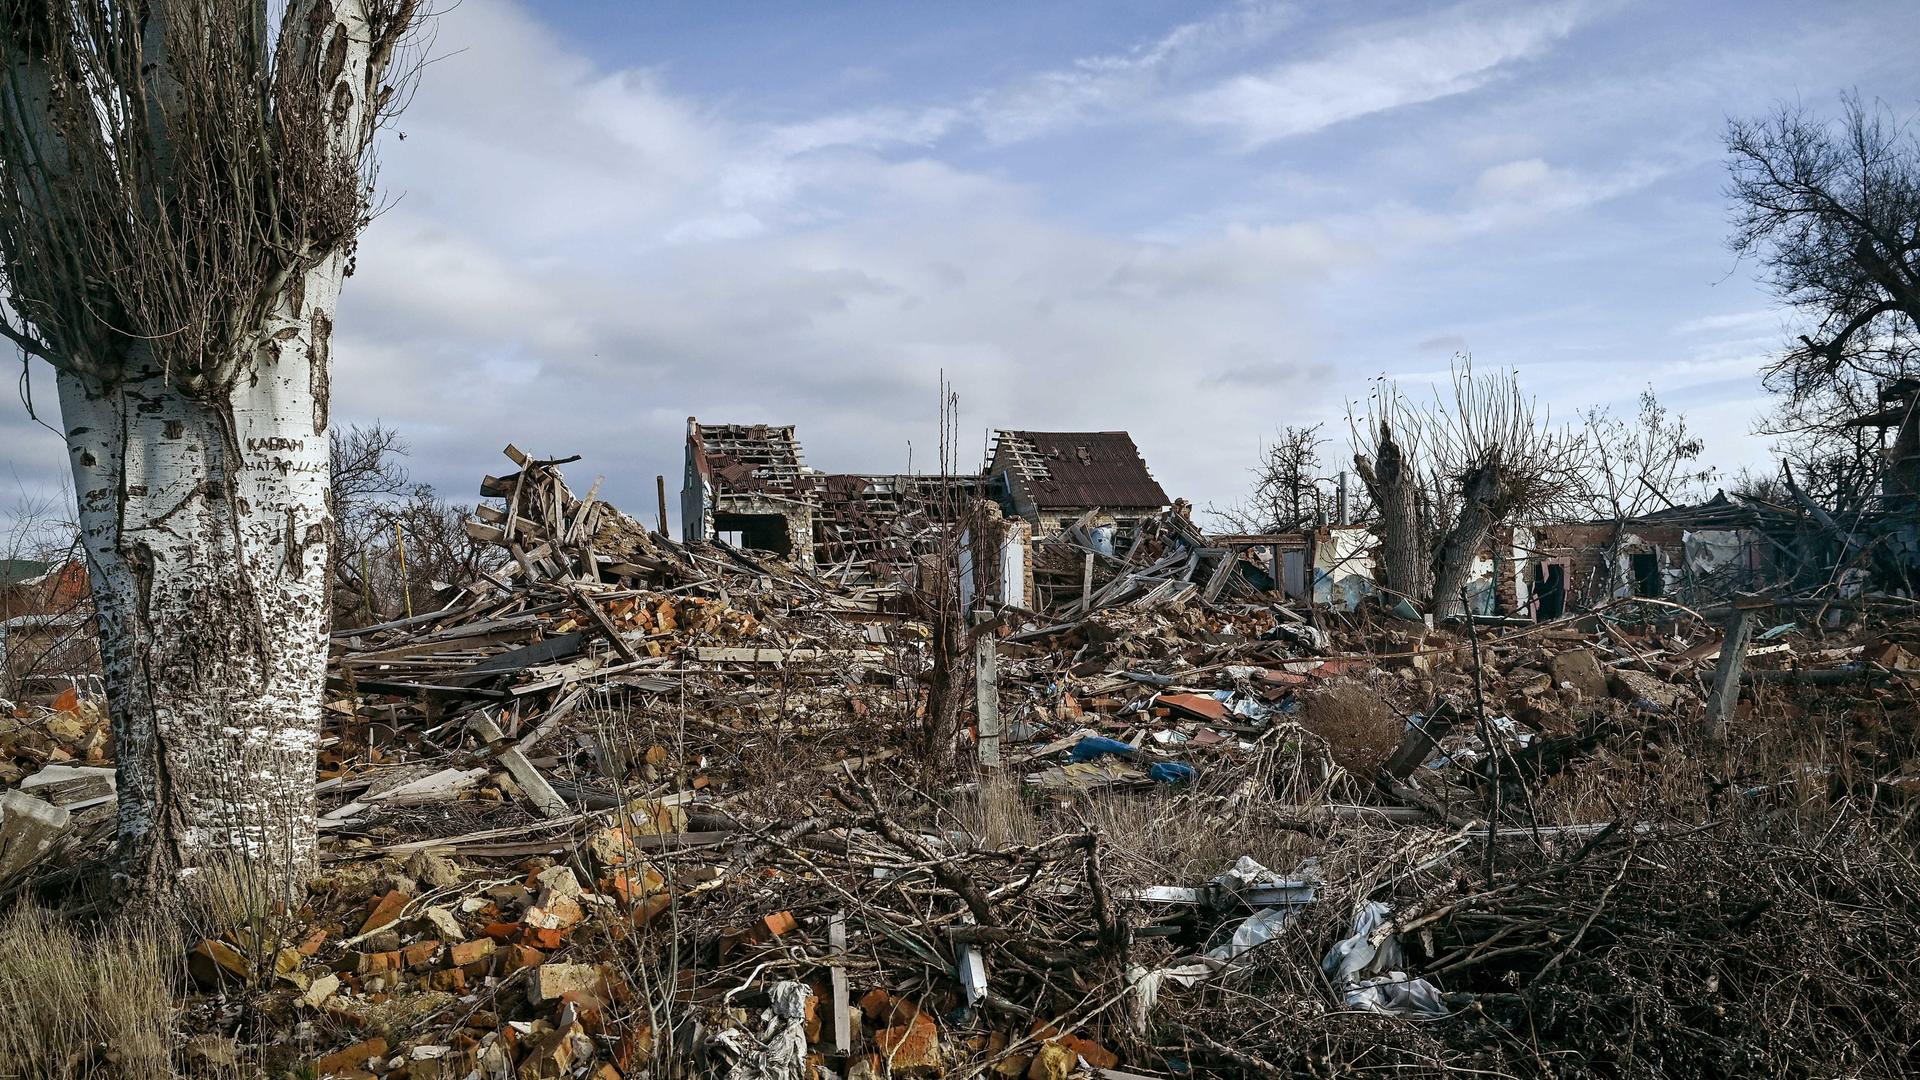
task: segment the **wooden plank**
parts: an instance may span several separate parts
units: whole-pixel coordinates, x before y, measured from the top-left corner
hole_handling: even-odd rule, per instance
[[[585,640],[584,633],[576,631],[557,635],[531,645],[498,654],[457,673],[457,678],[462,679],[484,675],[517,671],[569,657],[581,651]]]
[[[847,942],[845,913],[834,914],[829,927],[829,946],[833,960],[830,972],[830,982],[832,1030],[835,1052],[843,1056],[852,1053],[850,1014],[848,1000],[848,978],[844,963]]]
[[[1458,706],[1452,698],[1443,698],[1420,722],[1410,725],[1398,747],[1381,767],[1382,774],[1393,781],[1405,781],[1414,769],[1431,757],[1436,749],[1438,741],[1446,737],[1460,718]]]
[[[595,505],[597,494],[604,482],[604,476],[598,476],[595,480],[582,500],[564,534],[560,539],[562,543],[571,543],[584,537],[588,519]]]
[[[568,803],[557,793],[546,779],[517,748],[509,746],[498,754],[498,759],[527,795],[538,811],[548,818],[570,817],[572,810]],[[489,717],[478,713],[468,721],[469,728],[480,738],[491,746],[501,743],[507,736]]]
[[[587,692],[587,688],[577,688],[551,708],[539,724],[516,742],[516,749],[523,753],[528,752],[562,720],[572,712],[574,708]]]
[[[563,835],[547,840],[510,843],[458,842],[441,841],[441,845],[475,857],[521,857],[546,854],[556,854],[572,850],[577,842],[572,836]],[[688,832],[630,837],[630,846],[636,850],[672,850],[725,843],[735,838],[736,834],[729,832]]]
[[[1739,696],[1742,670],[1754,620],[1750,609],[1736,605],[1729,619],[1703,721],[1705,738],[1716,743],[1724,740],[1726,729]]]
[[[467,697],[494,700],[511,698],[510,692],[488,688],[455,686],[387,680],[350,679],[330,675],[327,680],[328,688],[343,693],[369,693],[402,696],[426,695],[444,697]]]
[[[597,601],[587,595],[578,587],[570,587],[568,590],[578,606],[590,617],[622,659],[628,662],[638,661],[641,657],[624,638],[618,628],[614,626]]]
[[[880,661],[887,655],[881,650],[827,650],[808,648],[787,649],[742,647],[699,647],[694,650],[695,660],[706,661],[759,663],[782,663],[790,661],[824,659],[859,661]]]

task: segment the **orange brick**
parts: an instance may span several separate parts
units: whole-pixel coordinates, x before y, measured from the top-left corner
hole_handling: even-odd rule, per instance
[[[563,1004],[572,1003],[575,1008],[578,1021],[589,1034],[596,1034],[601,1031],[605,1004],[598,995],[583,990],[570,990],[562,993],[559,999]]]
[[[486,960],[496,952],[496,943],[490,938],[484,937],[456,944],[448,952],[448,965],[455,967],[463,967]]]
[[[303,956],[310,957],[314,956],[327,939],[329,935],[327,929],[320,927],[313,927],[296,947],[298,952]]]
[[[644,1065],[645,1061],[652,1056],[654,1048],[654,1033],[650,1023],[640,1022],[631,1031],[620,1037],[612,1052],[613,1063],[620,1069],[628,1069],[636,1059]]]
[[[353,969],[357,974],[366,975],[390,973],[399,971],[402,966],[401,952],[396,951],[357,954]]]
[[[457,993],[464,993],[466,989],[466,973],[458,967],[450,969],[431,972],[427,978],[427,989]]]
[[[314,1073],[316,1077],[341,1074],[347,1070],[364,1068],[371,1059],[384,1055],[389,1047],[386,1038],[377,1036],[318,1059],[314,1062]]]
[[[366,934],[389,925],[397,920],[411,898],[404,893],[394,889],[375,901],[370,908],[369,916],[360,930],[360,934]]]
[[[611,893],[624,903],[655,895],[665,888],[664,878],[650,865],[643,869],[625,868],[617,870],[607,877],[601,879],[599,883],[601,891]]]
[[[496,963],[496,974],[504,975],[523,968],[536,967],[545,961],[545,956],[540,950],[524,945],[511,945],[497,953],[499,959]]]
[[[565,934],[564,930],[533,927],[525,927],[521,937],[522,942],[546,951],[551,951],[559,948],[564,944]]]
[[[406,946],[401,951],[401,964],[410,969],[423,969],[431,964],[441,945],[437,939],[430,939]]]
[[[865,1020],[873,1026],[882,1028],[906,1025],[925,1015],[912,999],[902,996],[892,995],[880,988],[868,992],[860,1000],[860,1009]]]
[[[482,931],[485,936],[499,942],[504,942],[514,937],[520,932],[521,926],[516,922],[494,922],[485,926]]]
[[[929,1017],[919,1014],[906,1024],[879,1029],[873,1037],[874,1048],[885,1060],[893,1072],[937,1069],[939,1062],[939,1046],[938,1029]]]
[[[635,905],[630,917],[634,926],[643,927],[649,924],[656,918],[670,909],[673,903],[672,895],[662,892],[647,897]]]
[[[1119,1060],[1118,1056],[1106,1048],[1090,1040],[1073,1035],[1065,1035],[1057,1041],[1086,1060],[1089,1065],[1097,1069],[1111,1069],[1117,1067]]]
[[[225,979],[247,980],[251,974],[251,966],[246,958],[232,946],[216,939],[204,939],[193,948],[188,957],[188,968],[195,980],[205,986],[213,986]]]
[[[804,1006],[804,1025],[807,1042],[818,1043],[822,1037],[822,1024],[819,1014],[819,1004],[823,996],[817,985],[813,993],[809,995]]]
[[[783,910],[763,917],[756,928],[756,937],[776,938],[793,931],[797,928],[796,920],[790,911]]]

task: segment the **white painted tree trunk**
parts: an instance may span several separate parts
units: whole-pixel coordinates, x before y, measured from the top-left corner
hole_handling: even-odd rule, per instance
[[[335,254],[312,269],[281,299],[248,356],[236,358],[240,374],[226,403],[214,406],[181,394],[144,355],[127,357],[124,377],[109,385],[63,370],[58,386],[97,611],[119,769],[121,868],[131,882],[164,888],[184,870],[231,857],[285,885],[305,880],[315,861],[314,778],[320,703],[326,664],[327,569],[331,529],[327,441],[328,353],[344,258]]]

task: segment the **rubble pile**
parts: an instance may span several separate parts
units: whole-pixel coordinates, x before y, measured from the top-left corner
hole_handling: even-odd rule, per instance
[[[995,1076],[1009,1078],[1337,1075],[1365,1067],[1421,1075],[1902,1075],[1920,1027],[1908,980],[1920,971],[1920,871],[1910,857],[1920,786],[1920,608],[1898,597],[1751,596],[1710,610],[1632,596],[1543,623],[1485,615],[1437,627],[1373,600],[1345,612],[1281,599],[1268,565],[1203,535],[1178,508],[1116,529],[1087,514],[1034,541],[1032,607],[983,607],[957,636],[929,557],[892,576],[835,574],[718,543],[675,543],[564,481],[559,465],[508,449],[517,472],[484,480],[473,535],[506,551],[502,570],[447,592],[441,609],[334,635],[320,776],[321,870],[304,907],[258,923],[212,927],[190,944],[188,1022],[258,1043],[273,1075],[392,1078]],[[106,840],[95,802],[36,849],[42,872]],[[57,744],[74,762],[103,761],[74,739]],[[99,781],[56,773],[63,797]]]

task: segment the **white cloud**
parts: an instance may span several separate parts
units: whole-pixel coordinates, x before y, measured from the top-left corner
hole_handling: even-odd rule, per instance
[[[924,149],[956,122],[950,114],[879,108],[769,126],[714,112],[677,94],[656,71],[599,72],[530,29],[502,0],[466,0],[442,30],[442,46],[461,50],[436,66],[405,126],[410,138],[388,149],[388,178],[410,194],[369,232],[340,316],[336,415],[383,418],[414,438],[420,474],[462,493],[507,439],[545,453],[584,452],[615,500],[647,506],[652,472],[676,477],[684,417],[801,422],[812,461],[830,468],[902,469],[910,441],[921,466],[929,465],[941,372],[960,389],[966,425],[1131,427],[1169,487],[1205,498],[1227,495],[1279,407],[1308,408],[1321,392],[1311,294],[1332,275],[1366,262],[1369,251],[1312,224],[1227,225],[1169,243],[1117,238],[1049,222],[1023,185],[936,159]],[[1131,60],[1141,70],[1168,71],[1225,42],[1183,29]],[[1202,414],[1167,408],[1208,382],[1236,387]],[[533,49],[538,62],[496,64],[501,56]],[[1270,10],[1234,8],[1243,22]]]
[[[1673,166],[1649,163],[1630,163],[1605,173],[1555,166],[1538,157],[1500,163],[1480,171],[1464,195],[1468,208],[1460,223],[1467,232],[1526,223],[1543,216],[1577,210],[1642,189],[1672,173]]]
[[[1587,16],[1582,4],[1556,3],[1492,9],[1472,4],[1396,25],[1365,27],[1345,36],[1347,40],[1314,58],[1285,62],[1262,72],[1239,74],[1188,97],[1176,107],[1179,117],[1194,125],[1225,129],[1249,147],[1312,132],[1367,115],[1465,93],[1487,84],[1520,62],[1538,58],[1575,29]]]
[[[1034,138],[1080,122],[1115,119],[1124,110],[1136,109],[1166,95],[1174,85],[1268,42],[1294,20],[1291,7],[1254,0],[1244,0],[1212,16],[1177,26],[1163,35],[1124,53],[1083,58],[1062,69],[1041,73],[982,95],[972,104],[976,121],[991,142],[1005,143]]]

